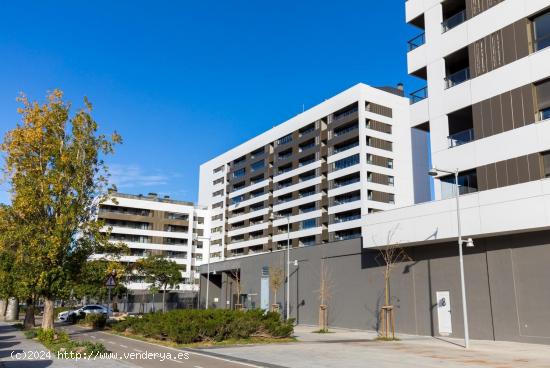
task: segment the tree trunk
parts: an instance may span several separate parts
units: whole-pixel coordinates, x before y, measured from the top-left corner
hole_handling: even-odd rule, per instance
[[[164,287],[162,300],[163,308],[163,313],[166,312],[165,296],[166,294],[166,287]]]
[[[5,317],[5,321],[13,322],[14,321],[18,321],[19,319],[19,299],[17,298],[12,297],[8,299],[7,307]]]
[[[52,299],[46,298],[44,300],[44,310],[42,322],[42,326],[41,326],[43,330],[49,329],[53,329],[54,327],[54,302]]]
[[[0,321],[4,321],[5,319],[6,310],[7,306],[7,299],[0,299]]]
[[[28,298],[26,302],[26,310],[24,322],[24,329],[26,330],[33,329],[35,326],[35,309],[34,302],[32,298]]]
[[[320,331],[324,331],[328,330],[328,306],[326,305],[320,305],[319,310],[319,329]]]

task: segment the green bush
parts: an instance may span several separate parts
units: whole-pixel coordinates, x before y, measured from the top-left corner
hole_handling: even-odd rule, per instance
[[[84,323],[88,325],[90,325],[95,329],[101,329],[105,328],[107,322],[107,318],[105,315],[101,314],[97,314],[93,313],[94,314],[87,314],[84,319]]]
[[[38,329],[32,329],[30,330],[24,331],[24,334],[27,339],[32,339],[38,336]]]
[[[159,312],[147,314],[140,317],[131,317],[115,323],[111,326],[114,331],[131,333],[154,339],[167,340],[178,343],[188,343],[214,341],[218,342],[230,339],[246,339],[252,337],[281,338],[289,337],[293,332],[293,320],[283,321],[279,313],[271,312],[265,313],[261,310],[240,311],[236,310],[173,310],[165,313]]]

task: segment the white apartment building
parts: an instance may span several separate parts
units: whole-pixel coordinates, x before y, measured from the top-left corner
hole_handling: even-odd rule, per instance
[[[201,165],[200,172],[199,203],[209,209],[210,215],[206,222],[211,242],[211,261],[285,248],[289,238],[293,248],[361,237],[366,218],[369,214],[415,203],[413,164],[411,157],[427,157],[421,150],[427,148],[421,144],[414,145],[419,152],[413,153],[409,112],[409,99],[402,97],[402,88],[375,88],[362,84],[358,84]],[[428,187],[417,188],[416,198],[429,199]],[[427,162],[417,167],[427,170]]]
[[[121,256],[120,261],[131,263],[148,255],[162,255],[181,266],[184,282],[178,286],[178,290],[185,291],[197,291],[199,274],[195,271],[204,258],[204,250],[202,237],[204,233],[206,210],[195,207],[192,203],[175,200],[168,197],[160,197],[153,192],[146,195],[128,195],[130,194],[111,193],[109,200],[101,204],[97,217],[105,222],[105,231],[111,229],[110,238],[111,242],[122,242],[128,246],[129,254]],[[137,276],[133,276],[132,281],[128,283],[128,288],[132,290],[145,290],[150,286]],[[98,254],[94,258],[99,258],[105,256]]]
[[[469,236],[491,235],[542,228],[550,226],[550,210],[548,196],[550,185],[545,178],[550,177],[550,46],[550,0],[450,0],[440,1],[408,0],[406,4],[407,21],[426,32],[411,42],[408,57],[408,73],[427,80],[427,94],[416,95],[411,106],[411,126],[430,131],[432,163],[434,167],[450,171],[459,170],[460,194],[473,194],[464,197],[463,230]],[[451,238],[456,235],[455,221],[448,221],[454,210],[454,202],[443,200],[454,195],[454,175],[444,175],[435,179],[435,198],[442,201],[377,216],[375,220],[405,217],[412,221],[400,221],[403,240],[412,241],[424,240],[437,229],[437,239]],[[441,212],[451,212],[446,216],[441,216]],[[368,226],[367,231],[375,231]]]

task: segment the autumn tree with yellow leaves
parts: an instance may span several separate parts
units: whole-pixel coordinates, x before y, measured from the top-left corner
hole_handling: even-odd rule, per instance
[[[54,318],[54,301],[67,294],[67,287],[80,271],[90,255],[96,252],[106,252],[101,248],[111,247],[107,235],[100,232],[102,223],[95,221],[95,214],[99,205],[106,197],[108,182],[107,168],[103,160],[105,156],[113,153],[114,144],[121,143],[121,137],[115,133],[110,137],[98,133],[98,125],[91,115],[92,105],[85,99],[83,108],[71,114],[71,105],[63,100],[63,93],[58,89],[48,94],[45,103],[32,102],[23,95],[18,99],[22,106],[18,110],[22,121],[13,129],[8,131],[1,146],[5,159],[3,167],[11,192],[11,205],[16,225],[13,231],[14,257],[32,266],[33,272],[25,274],[25,283],[33,286],[36,296],[44,300],[43,329],[53,328]]]

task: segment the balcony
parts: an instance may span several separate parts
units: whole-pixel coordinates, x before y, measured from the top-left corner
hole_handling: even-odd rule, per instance
[[[448,137],[449,148],[451,148],[465,144],[474,140],[474,133],[473,129],[469,129],[453,134],[449,136]]]
[[[461,24],[467,20],[466,11],[467,10],[464,10],[446,19],[442,22],[442,33],[444,33],[452,29]]]
[[[425,34],[424,32],[419,35],[408,41],[407,42],[408,46],[408,50],[409,52],[425,44]]]
[[[449,75],[445,78],[445,85],[446,89],[448,89],[457,85],[465,82],[469,80],[470,78],[470,71],[469,67],[462,69]]]
[[[413,104],[414,104],[423,100],[427,98],[428,97],[428,93],[427,86],[410,93],[410,103]]]
[[[355,106],[346,110],[339,112],[334,113],[333,117],[332,122],[336,122],[358,112],[358,108],[356,104]]]

